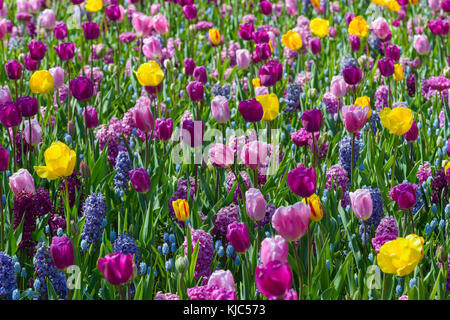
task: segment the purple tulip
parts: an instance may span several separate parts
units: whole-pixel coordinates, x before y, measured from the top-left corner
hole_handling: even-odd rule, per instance
[[[57,21],[55,28],[53,29],[53,33],[56,39],[61,41],[62,40],[66,39],[68,33],[66,24],[62,21],[58,22]]]
[[[261,66],[259,70],[259,77],[262,85],[266,87],[274,86],[277,81],[281,80],[282,76],[283,69],[281,64],[278,61],[274,60],[269,60],[266,65]]]
[[[194,148],[194,147],[198,147],[202,145],[203,141],[204,133],[204,124],[203,122],[198,120],[194,121],[189,120],[185,120],[182,124],[182,133],[181,133],[183,141],[188,145],[189,145]]]
[[[185,58],[184,61],[184,71],[186,75],[193,75],[194,70],[196,67],[196,65],[193,59],[191,58]]]
[[[310,196],[315,193],[316,189],[316,174],[313,168],[305,168],[301,166],[292,170],[288,173],[287,180],[288,185],[290,189],[293,193],[297,195],[305,198]]]
[[[272,3],[266,0],[262,0],[261,2],[260,0],[260,8],[261,12],[265,15],[270,15],[272,12]]]
[[[403,183],[398,185],[391,189],[389,194],[390,198],[398,204],[400,208],[405,209],[410,209],[416,205],[416,195],[417,185],[409,183]]]
[[[369,189],[358,189],[354,192],[349,192],[352,208],[354,213],[357,218],[364,221],[370,218],[372,214],[373,208],[373,203],[371,195]]]
[[[378,67],[380,71],[380,72],[384,77],[388,77],[393,75],[395,70],[394,67],[394,62],[392,59],[388,58],[383,58],[378,60]]]
[[[151,131],[154,127],[154,119],[150,109],[150,106],[146,104],[138,103],[134,109],[133,114],[134,121],[135,123],[137,128],[146,133]]]
[[[450,0],[446,0],[442,1],[440,5],[442,10],[445,12],[449,13],[450,11]]]
[[[34,180],[32,176],[28,171],[27,169],[20,168],[16,173],[9,177],[9,183],[11,188],[13,192],[16,196],[22,192],[26,192],[31,194],[35,194],[36,193]]]
[[[358,52],[360,49],[361,43],[360,38],[356,35],[349,34],[348,37],[351,49],[354,52]]]
[[[13,80],[17,80],[21,78],[22,72],[22,66],[18,61],[14,60],[8,60],[5,65],[5,71],[9,79]]]
[[[311,52],[315,55],[319,54],[321,51],[321,43],[320,38],[314,37],[316,38],[312,38],[309,43]]]
[[[447,142],[447,156],[449,156],[450,158],[450,137]]]
[[[345,19],[347,26],[349,26],[351,22],[356,16],[354,13],[346,13],[345,15]]]
[[[31,41],[28,45],[29,53],[31,58],[34,60],[40,61],[41,60],[44,58],[47,51],[47,46],[43,43],[40,41]]]
[[[400,58],[401,54],[400,48],[397,46],[390,43],[388,43],[386,44],[384,49],[386,57],[391,59],[395,62],[398,62]]]
[[[249,218],[255,221],[261,221],[265,217],[266,209],[266,201],[260,190],[255,188],[250,188],[246,191],[245,195],[246,213]]]
[[[205,84],[207,83],[207,75],[206,68],[203,66],[198,66],[194,69],[193,74],[194,80]]]
[[[121,16],[121,11],[119,5],[111,4],[105,9],[105,13],[108,19],[112,21],[115,21],[120,20]]]
[[[411,127],[409,131],[403,135],[405,139],[409,142],[413,142],[413,141],[417,140],[417,139],[419,135],[418,127],[416,122],[414,118],[413,121],[413,122]]]
[[[94,92],[94,86],[92,81],[90,78],[81,76],[71,80],[69,86],[72,94],[77,100],[81,101],[88,100],[93,96]]]
[[[239,28],[238,33],[239,37],[245,41],[251,41],[253,36],[254,29],[254,25],[251,23],[240,24],[240,30]]]
[[[85,39],[88,40],[95,40],[99,37],[100,31],[100,29],[97,23],[93,22],[84,22],[82,26],[84,34]]]
[[[320,131],[321,125],[322,127],[323,116],[322,112],[318,109],[315,108],[310,110],[305,110],[305,111],[302,116],[302,124],[305,129],[309,132],[312,133]]]
[[[261,250],[260,254],[262,265],[266,265],[270,262],[274,261],[278,261],[282,263],[288,263],[287,257],[288,258],[289,249],[288,244],[284,238],[279,235],[274,236],[276,237],[270,238],[266,238],[262,241],[261,246]]]
[[[9,165],[9,154],[7,150],[1,146],[0,147],[0,172],[3,172],[7,170]]]
[[[24,65],[27,70],[32,71],[36,71],[40,66],[40,60],[35,60],[31,58],[30,54],[26,54],[25,56],[24,54]]]
[[[193,102],[197,102],[203,100],[204,92],[204,86],[202,82],[196,81],[192,81],[187,85],[186,89],[190,98]]]
[[[252,57],[253,61],[257,63],[258,62],[264,61],[270,58],[271,54],[271,50],[269,44],[267,43],[258,43],[260,44],[256,44],[255,50],[252,55]]]
[[[283,298],[286,293],[291,289],[292,285],[292,271],[288,263],[282,263],[279,261],[272,261],[265,265],[257,265],[255,272],[255,281],[259,291],[265,296],[269,299],[273,300]]]
[[[74,253],[73,246],[71,240],[66,236],[61,237],[53,237],[52,242],[50,248],[51,255],[54,263],[57,268],[62,270],[74,264]]]
[[[104,258],[100,258],[97,263],[98,270],[100,270],[107,281],[114,285],[119,285],[127,282],[132,279],[133,273],[133,254],[125,254],[121,252],[116,253],[107,254]]]
[[[172,135],[173,129],[173,122],[171,118],[166,119],[164,118],[158,118],[157,120],[156,118],[155,129],[155,134],[158,139],[162,141],[166,141],[170,139]]]
[[[83,109],[83,111],[82,115],[85,123],[88,129],[90,129],[94,128],[98,126],[98,119],[97,110],[93,107],[89,106],[89,107]]]
[[[54,48],[54,49],[57,53],[60,59],[63,61],[71,60],[74,56],[75,52],[75,47],[76,49],[75,43],[62,43],[55,47]]]
[[[250,242],[248,230],[246,224],[235,221],[233,223],[229,224],[227,228],[227,232],[226,236],[229,242],[233,247],[236,252],[242,253],[246,251],[250,246]]]
[[[11,102],[7,102],[4,104],[0,105],[0,121],[4,126],[9,128],[19,126],[22,121],[22,114],[20,109],[15,103]]]
[[[195,5],[184,5],[182,8],[183,13],[186,19],[188,20],[192,20],[197,18],[197,9]]]
[[[268,32],[264,29],[261,29],[253,33],[253,35],[252,36],[255,43],[256,44],[269,43],[270,39]]]
[[[145,193],[150,189],[151,185],[150,178],[148,172],[143,168],[137,168],[139,169],[130,170],[129,173],[129,177],[132,185],[135,190],[140,193]]]
[[[431,20],[428,24],[428,28],[430,29],[433,34],[443,36],[447,35],[449,33],[450,25],[448,21],[446,20]]]
[[[21,110],[22,117],[32,117],[36,115],[38,111],[39,108],[38,99],[33,97],[26,96],[24,97],[19,97],[16,102],[16,106]]]
[[[354,66],[347,66],[342,70],[343,77],[346,83],[350,85],[355,85],[359,83],[361,81],[362,77],[362,70]]]

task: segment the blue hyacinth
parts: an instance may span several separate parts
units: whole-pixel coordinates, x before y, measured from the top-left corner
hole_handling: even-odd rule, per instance
[[[85,222],[81,236],[81,239],[86,241],[88,245],[89,244],[97,243],[101,236],[103,230],[102,225],[103,220],[105,217],[107,208],[104,195],[100,193],[92,193],[86,200],[83,206],[83,211],[85,218]]]
[[[16,275],[14,269],[13,261],[11,257],[4,252],[0,252],[0,300],[11,299],[13,291],[17,289]]]
[[[118,236],[113,245],[113,249],[115,253],[120,252],[124,253],[125,254],[132,254],[134,257],[136,266],[137,264],[138,266],[141,260],[141,254],[139,249],[137,245],[136,244],[136,240],[130,236],[130,235],[125,232],[124,232]]]
[[[128,155],[128,152],[124,151],[120,151],[118,154],[116,159],[116,163],[114,167],[114,170],[118,170],[114,178],[114,187],[117,188],[125,189],[128,187],[129,179],[129,171],[132,170],[132,165],[130,159]]]
[[[350,179],[351,175],[351,165],[352,143],[352,138],[351,136],[347,136],[339,142],[339,164],[344,167]],[[357,139],[356,141],[355,139],[354,152],[354,169],[356,166],[356,164],[359,158],[360,148],[360,144]]]

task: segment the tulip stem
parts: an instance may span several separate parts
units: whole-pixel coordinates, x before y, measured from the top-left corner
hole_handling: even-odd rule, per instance
[[[217,204],[219,189],[219,169],[220,168],[216,167],[216,180],[215,197],[215,201]]]
[[[14,173],[16,170],[16,151],[15,134],[15,129],[16,128],[12,127],[12,135],[11,142],[13,150],[13,155],[12,157]]]
[[[145,153],[145,169],[149,168],[148,167],[149,155],[149,138],[146,132],[145,137],[146,148]]]
[[[364,234],[363,245],[363,254],[364,258],[366,255],[367,246],[366,248],[367,239],[367,228],[366,223],[367,222],[363,221]]]
[[[87,102],[85,102],[84,105],[84,122],[85,136],[85,140],[86,152],[88,152],[88,148],[89,140],[88,136],[87,121],[88,114],[87,111]]]
[[[253,172],[254,184],[254,188],[258,188],[258,173],[257,169],[254,169]]]
[[[410,209],[412,208],[408,209],[409,216],[410,216],[412,231],[413,235],[415,233],[414,220],[413,214],[412,213],[412,209]]]
[[[398,142],[398,137],[396,134],[394,142],[394,160],[392,168],[391,177],[391,188],[395,187],[394,186],[395,169],[396,165],[397,146]]]
[[[311,282],[311,252],[312,246],[311,237],[310,226],[308,225],[307,237],[308,245],[307,260],[308,258],[308,269],[307,267],[308,273],[308,294],[310,293],[311,287],[310,288]],[[308,204],[307,198],[306,201]]]
[[[66,219],[66,231],[67,235],[69,238],[70,240],[70,207],[68,190],[68,186],[67,179],[64,181],[65,187],[65,203],[66,211],[65,215]],[[61,177],[61,179],[61,184],[63,181]]]
[[[115,63],[120,66],[119,62],[120,52],[120,42],[119,38],[120,32],[120,28],[119,23],[116,24],[117,36],[117,46],[116,59]],[[117,93],[120,97],[120,70],[119,69],[116,79]]]
[[[122,285],[118,285],[118,289],[120,297],[120,300],[124,300],[124,297],[122,289]]]
[[[298,247],[293,241],[293,246],[294,256],[297,263],[299,276],[299,300],[302,300],[303,298],[303,280],[301,264],[298,256],[297,249],[298,251]]]
[[[2,185],[3,181],[0,181],[0,206],[1,224],[1,249],[2,251],[5,250],[4,226],[4,222],[3,203],[3,194]]]
[[[353,181],[354,173],[354,147],[356,134],[354,133],[353,132],[352,139],[352,143],[351,160],[351,175],[350,179],[351,185],[354,189]]]
[[[31,118],[30,116],[28,120],[29,122],[29,146],[30,144],[29,153],[29,165],[30,171],[32,168],[32,151],[31,147],[32,135],[32,131]]]
[[[253,122],[255,131],[256,132],[256,136],[257,142],[259,140],[258,133],[257,125],[256,122]]]

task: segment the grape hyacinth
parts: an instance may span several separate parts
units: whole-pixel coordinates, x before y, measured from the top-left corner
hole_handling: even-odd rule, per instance
[[[286,111],[284,112],[295,112],[300,106],[300,98],[301,88],[298,84],[292,83],[287,86],[285,98],[286,106],[284,110]]]

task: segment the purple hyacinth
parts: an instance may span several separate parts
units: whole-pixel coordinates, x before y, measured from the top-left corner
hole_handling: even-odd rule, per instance
[[[447,275],[446,287],[446,291],[450,291],[450,272],[448,272]],[[448,270],[450,270],[450,256],[448,259]]]
[[[129,172],[132,168],[132,165],[130,159],[128,155],[128,152],[124,151],[120,151],[116,159],[116,163],[114,167],[114,170],[118,170],[114,178],[114,182],[113,186],[116,188],[125,189],[128,187],[129,179]]]
[[[230,171],[227,176],[226,181],[226,188],[228,193],[230,192],[233,187],[235,180],[235,175]],[[250,177],[246,171],[242,171],[241,170],[240,175],[245,184],[247,189],[251,187]],[[239,185],[237,185],[234,193],[233,200],[236,203],[238,203],[238,198],[242,199],[242,194]]]
[[[423,165],[420,165],[416,175],[417,179],[418,177],[419,185],[421,185],[428,180],[428,176],[429,178],[432,174],[432,171],[430,163],[427,161],[425,161]]]
[[[134,261],[136,265],[140,265],[139,264],[141,260],[141,254],[139,248],[136,243],[136,240],[129,235],[128,233],[124,232],[123,233],[119,235],[113,244],[113,249],[115,253],[121,252],[125,254],[133,254],[134,258]]]
[[[78,171],[74,170],[71,176],[65,177],[61,179],[61,184],[59,190],[60,194],[59,201],[59,206],[58,211],[61,216],[64,216],[65,209],[64,208],[64,201],[66,189],[66,180],[67,182],[67,188],[69,196],[69,206],[72,208],[76,203],[77,194],[81,194],[79,196],[78,215],[80,216],[82,212],[81,213],[82,204],[83,206],[84,197],[81,179],[81,175]]]
[[[17,287],[17,281],[16,276],[14,270],[14,264],[11,257],[4,252],[0,252],[0,300],[7,300],[11,299],[12,293]]]
[[[163,293],[160,291],[158,291],[156,295],[154,300],[180,300],[179,296],[175,294],[169,293]]]
[[[375,236],[372,240],[372,245],[375,251],[379,254],[379,250],[383,244],[389,241],[394,240],[398,237],[398,228],[397,223],[394,217],[391,216],[381,219],[380,223],[378,227],[375,232]]]
[[[226,236],[227,230],[228,225],[233,222],[238,221],[240,216],[240,212],[239,208],[236,204],[232,203],[231,205],[221,208],[216,214],[214,218],[214,227],[212,231],[212,234],[224,241],[227,242]]]
[[[441,201],[441,194],[443,190],[444,192],[444,199],[447,199],[447,191],[448,193],[447,182],[445,176],[444,170],[437,170],[434,178],[431,184],[432,194],[432,203],[440,203]]]
[[[415,77],[414,73],[410,73],[406,81],[408,94],[410,97],[414,97],[415,93],[415,87],[416,89],[415,81]]]
[[[300,98],[301,88],[298,84],[294,83],[292,83],[287,86],[285,98],[284,98],[286,103],[285,112],[295,112],[300,106]]]
[[[83,213],[85,217],[85,223],[81,235],[81,239],[86,241],[89,244],[96,244],[101,237],[103,230],[102,222],[105,217],[107,208],[104,195],[100,193],[92,193],[86,200],[83,206]]]
[[[370,241],[370,237],[371,233],[370,230],[375,229],[378,227],[383,216],[383,202],[381,194],[378,187],[374,189],[370,189],[371,199],[372,197],[373,207],[372,214],[369,219],[368,218],[365,222],[366,226],[368,238]],[[361,222],[359,229],[359,233],[362,238],[364,231],[364,226]]]
[[[343,166],[338,164],[336,164],[327,169],[326,174],[327,179],[325,189],[331,190],[332,186],[334,186],[334,190],[337,191],[340,186],[343,190],[343,192],[347,191],[349,180],[348,175],[347,177],[347,172]]]
[[[323,97],[323,101],[329,114],[333,115],[337,113],[338,111],[339,102],[339,98],[330,92],[326,92]]]
[[[384,108],[389,106],[388,98],[389,96],[389,90],[388,86],[384,85],[378,87],[375,93],[375,106],[377,111],[381,111]]]
[[[198,280],[202,277],[208,277],[211,273],[211,263],[214,257],[214,248],[213,239],[211,235],[203,230],[199,229],[191,229],[192,250],[194,250],[196,243],[199,242],[199,248],[196,266],[194,271],[195,279]],[[187,240],[186,238],[183,244],[185,250],[185,254],[188,255]]]

